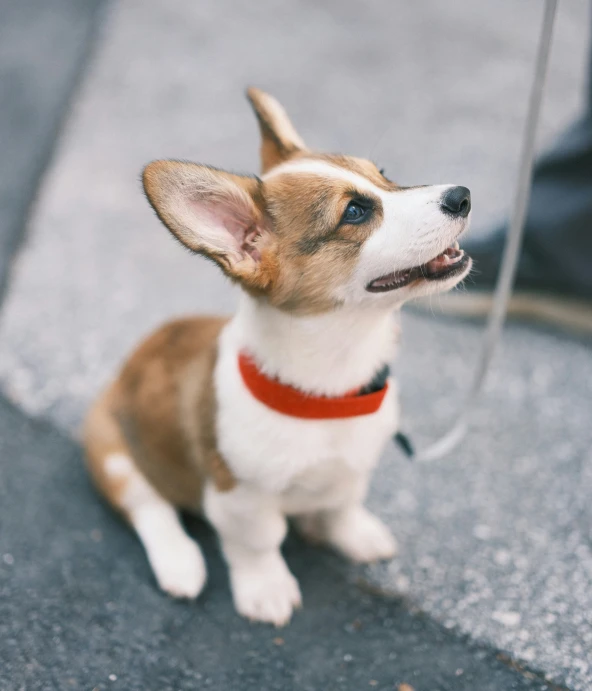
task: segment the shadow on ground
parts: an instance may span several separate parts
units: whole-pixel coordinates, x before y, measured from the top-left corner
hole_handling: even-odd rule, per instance
[[[29,420],[6,402],[0,399],[0,605],[0,687],[8,691],[19,689],[152,689],[159,691],[203,688],[232,689],[394,689],[405,682],[417,691],[551,689],[542,679],[515,670],[498,659],[493,651],[476,647],[422,615],[411,612],[406,603],[360,587],[355,571],[336,557],[291,538],[286,547],[287,559],[301,583],[305,605],[287,628],[279,630],[246,622],[233,613],[226,574],[211,531],[197,519],[190,519],[187,526],[205,549],[210,577],[206,591],[197,603],[175,602],[157,591],[140,545],[128,529],[96,498],[83,466],[79,447],[47,424]]]

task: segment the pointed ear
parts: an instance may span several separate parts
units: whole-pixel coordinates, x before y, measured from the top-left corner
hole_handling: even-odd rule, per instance
[[[263,173],[285,160],[292,154],[301,150],[306,150],[306,146],[289,119],[284,109],[278,101],[268,94],[251,86],[247,91],[247,95],[257,117],[259,123],[262,139],[261,151],[262,169]]]
[[[156,161],[149,164],[143,171],[143,184],[147,197],[160,219],[181,243],[193,251],[204,255],[217,262],[229,276],[245,281],[253,286],[265,287],[262,283],[270,278],[265,276],[264,256],[271,242],[271,235],[265,217],[257,202],[262,206],[259,179],[236,175],[201,165],[176,161]]]

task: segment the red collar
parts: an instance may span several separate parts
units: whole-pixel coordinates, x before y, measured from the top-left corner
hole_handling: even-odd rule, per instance
[[[238,360],[239,367],[244,383],[254,397],[263,404],[282,414],[294,417],[308,419],[329,419],[346,418],[372,414],[379,409],[388,388],[386,380],[378,390],[367,393],[362,389],[349,392],[342,396],[336,397],[313,396],[302,392],[295,388],[268,377],[260,371],[252,359],[244,353],[239,353]]]

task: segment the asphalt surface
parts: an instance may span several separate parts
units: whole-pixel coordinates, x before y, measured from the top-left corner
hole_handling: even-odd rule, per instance
[[[374,679],[380,689],[407,682],[420,689],[544,688],[544,683],[497,661],[492,648],[574,690],[592,688],[592,514],[588,498],[592,487],[591,354],[589,343],[512,324],[475,417],[475,431],[454,457],[430,466],[414,466],[388,448],[376,478],[369,504],[392,526],[402,546],[400,557],[387,566],[355,572],[335,558],[291,542],[288,557],[303,582],[306,605],[276,646],[272,632],[240,622],[232,613],[224,575],[208,531],[193,524],[206,548],[212,580],[203,602],[193,605],[174,604],[156,592],[139,545],[91,494],[73,438],[88,402],[141,334],[173,315],[189,312],[231,312],[237,296],[211,265],[184,254],[155,220],[139,190],[138,175],[144,163],[157,157],[187,158],[245,171],[257,169],[258,133],[242,92],[250,82],[274,92],[286,105],[302,135],[315,147],[371,156],[401,183],[456,182],[472,187],[477,233],[503,214],[510,199],[541,6],[533,0],[477,4],[464,0],[446,3],[368,2],[361,15],[355,2],[294,3],[278,11],[277,5],[153,0],[114,2],[29,219],[28,230],[0,315],[0,383],[15,408],[0,404],[2,499],[0,567],[11,596],[0,600],[11,634],[0,638],[0,658],[10,659],[9,689],[88,687],[120,683],[122,688],[194,688],[209,678],[213,688],[242,688],[239,667],[256,688],[363,688]],[[450,425],[480,344],[477,325],[405,315],[401,353],[394,367],[400,379],[407,430],[420,445]],[[541,138],[546,142],[579,110],[590,21],[589,2],[575,0],[560,5]],[[34,196],[36,178],[0,163],[0,189],[19,188],[21,216]],[[23,160],[51,147],[56,127],[33,131],[19,145]],[[33,72],[43,63],[56,80],[53,62],[30,59],[39,41],[11,40],[10,60],[18,64],[24,48]],[[13,248],[23,225],[2,215],[0,233]],[[353,583],[357,577],[400,600],[368,595]],[[0,119],[2,141],[14,136],[14,118]],[[364,625],[353,652],[346,648],[356,619]],[[59,122],[59,102],[42,121]]]
[[[305,605],[287,629],[250,624],[233,613],[226,572],[210,530],[195,520],[187,525],[205,549],[210,581],[198,603],[176,602],[158,592],[141,548],[134,536],[99,500],[89,482],[78,446],[47,423],[32,421],[0,399],[0,456],[10,461],[0,464],[0,687],[3,691],[65,689],[182,691],[207,688],[231,691],[298,689],[302,691],[374,689],[388,691],[407,683],[418,691],[520,691],[553,689],[537,675],[513,669],[510,662],[453,634],[424,615],[410,612],[409,604],[377,593],[336,557],[291,539],[286,546],[286,557],[301,584]]]

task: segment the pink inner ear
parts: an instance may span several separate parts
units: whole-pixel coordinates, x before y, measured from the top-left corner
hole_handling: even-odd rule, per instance
[[[233,256],[240,260],[248,255],[258,262],[261,258],[260,252],[256,246],[256,242],[261,233],[255,224],[249,209],[237,201],[220,199],[215,202],[195,200],[190,200],[189,205],[195,218],[197,233],[205,248]]]
[[[243,251],[251,256],[256,261],[261,261],[261,254],[256,245],[257,240],[260,238],[261,234],[258,228],[254,225],[249,228],[245,234],[242,246],[241,247]]]

